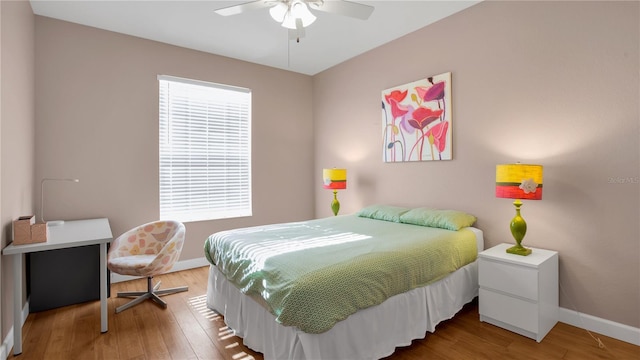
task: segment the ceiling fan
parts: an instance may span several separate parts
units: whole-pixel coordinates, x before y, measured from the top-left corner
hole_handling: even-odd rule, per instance
[[[312,24],[317,19],[309,9],[317,10],[355,18],[363,20],[367,20],[375,8],[373,6],[342,0],[257,0],[215,10],[216,13],[223,16],[231,16],[254,10],[265,8],[270,8],[270,13],[272,18],[286,28],[290,29],[289,34],[290,39],[299,39],[304,36],[304,28]]]

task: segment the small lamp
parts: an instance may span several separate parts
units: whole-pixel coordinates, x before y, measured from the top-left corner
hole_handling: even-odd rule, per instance
[[[336,217],[339,211],[340,204],[337,198],[337,190],[342,189],[346,189],[347,182],[346,179],[346,169],[339,169],[334,168],[330,169],[323,169],[323,188],[328,189],[332,189],[334,194],[334,198],[331,204],[331,209]]]
[[[56,226],[64,224],[63,220],[50,221],[46,221],[44,217],[44,186],[45,182],[52,181],[60,181],[79,182],[79,179],[70,179],[48,178],[43,178],[41,182],[41,204],[40,202],[41,207],[40,212],[41,220],[42,222],[47,224],[47,226]]]
[[[505,164],[496,166],[496,197],[515,199],[514,204],[517,213],[510,223],[510,229],[513,236],[516,241],[516,245],[507,249],[508,253],[526,256],[531,254],[531,250],[520,245],[526,233],[527,226],[525,221],[520,214],[520,208],[522,204],[521,199],[538,200],[542,199],[543,175],[543,168],[541,165],[517,164]]]

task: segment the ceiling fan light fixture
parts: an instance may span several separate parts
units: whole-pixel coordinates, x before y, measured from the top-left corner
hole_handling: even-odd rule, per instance
[[[298,1],[294,1],[290,6],[285,14],[284,18],[281,24],[284,27],[290,29],[296,29],[296,19],[300,19],[302,23],[302,27],[306,27],[312,24],[316,20],[316,16],[313,15],[304,2]]]
[[[281,2],[278,2],[275,6],[271,7],[269,11],[271,16],[276,22],[281,23],[284,21],[285,15],[286,15],[288,11],[288,7],[285,3]]]

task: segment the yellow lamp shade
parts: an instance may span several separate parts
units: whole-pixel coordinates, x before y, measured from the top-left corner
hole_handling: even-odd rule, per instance
[[[515,164],[504,164],[496,166],[496,197],[501,198],[540,200],[542,197],[543,181],[543,167],[539,165],[523,164],[517,163]]]
[[[336,190],[339,189],[346,189],[347,182],[346,177],[346,173],[347,173],[346,169],[340,169],[333,168],[329,169],[323,169],[323,188]]]

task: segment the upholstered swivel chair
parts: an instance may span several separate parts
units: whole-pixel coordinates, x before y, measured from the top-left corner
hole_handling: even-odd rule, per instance
[[[175,221],[156,221],[139,226],[124,233],[112,242],[107,257],[107,265],[110,270],[121,275],[142,276],[147,278],[147,291],[133,292],[121,292],[116,295],[120,297],[132,297],[136,299],[116,308],[116,314],[146,300],[150,299],[165,309],[168,305],[158,296],[187,291],[188,287],[181,287],[159,290],[160,282],[153,286],[152,277],[166,272],[170,270],[179,257],[182,249],[185,237],[185,227],[182,223]]]

